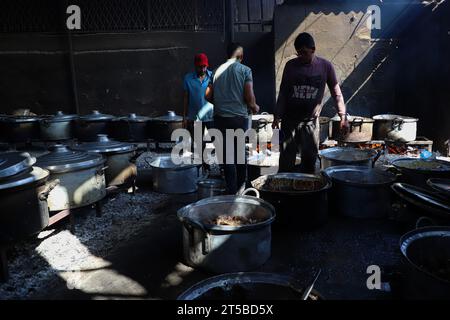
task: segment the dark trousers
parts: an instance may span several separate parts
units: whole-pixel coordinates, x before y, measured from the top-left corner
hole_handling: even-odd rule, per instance
[[[282,140],[280,149],[279,172],[293,172],[295,169],[296,153],[301,152],[301,162],[300,171],[303,173],[314,173],[316,168],[316,162],[318,157],[320,133],[320,129],[319,118],[308,121],[296,122],[292,122],[288,120],[282,122],[280,131]]]
[[[226,133],[226,129],[232,129],[234,130],[241,129],[245,132],[248,128],[248,119],[243,117],[223,117],[215,116],[214,121],[215,128],[221,132],[223,137],[223,165],[227,190],[228,194],[236,194],[237,191],[245,186],[247,175],[247,162],[245,141],[243,144],[235,138],[232,144],[235,150],[228,150],[231,145],[231,141],[227,141]],[[244,164],[238,164],[238,150],[244,154]],[[231,154],[232,151],[234,152],[234,157],[232,163],[227,163],[227,154]]]
[[[214,127],[213,125],[213,121],[203,121],[202,123],[201,121],[202,129],[202,138],[200,154],[202,160],[203,158],[203,154],[206,146],[206,142],[204,140],[206,129],[210,129]],[[191,135],[192,142],[191,143],[191,150],[194,154],[195,149],[194,148],[195,143],[194,138],[194,124],[195,122],[191,120],[190,119],[187,123],[187,128]]]

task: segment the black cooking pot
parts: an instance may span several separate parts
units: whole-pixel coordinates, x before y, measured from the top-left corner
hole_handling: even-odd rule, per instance
[[[43,117],[40,121],[40,131],[41,139],[45,141],[60,141],[69,140],[74,137],[74,132],[75,120],[79,117],[76,115],[65,114],[61,111],[59,111],[54,115]]]
[[[260,192],[260,197],[270,203],[275,207],[277,215],[277,219],[274,224],[274,227],[278,225],[280,227],[299,230],[309,230],[321,226],[327,222],[328,214],[328,191],[331,187],[331,183],[328,178],[322,175],[316,175],[297,173],[281,173],[277,174],[262,176],[251,182],[252,186]],[[279,188],[273,186],[280,186]]]
[[[150,137],[148,122],[152,119],[148,117],[139,116],[134,113],[132,113],[125,117],[120,117],[111,122],[111,136],[115,139],[119,141],[134,142],[143,142],[147,141]]]
[[[0,131],[4,136],[6,142],[13,143],[27,143],[39,140],[40,136],[39,124],[40,118],[36,116],[7,116],[0,119]]]
[[[95,141],[99,134],[108,134],[109,132],[111,122],[114,118],[114,116],[100,113],[98,110],[94,110],[91,114],[81,116],[77,119],[76,124],[76,138],[81,141]]]
[[[424,160],[416,158],[402,158],[393,161],[392,164],[401,174],[400,181],[420,187],[431,190],[431,187],[427,184],[427,180],[431,178],[439,178],[450,179],[450,162],[441,160]]]
[[[39,232],[48,225],[49,215],[47,203],[46,199],[50,191],[56,186],[56,182],[54,183],[46,184],[49,174],[49,172],[38,167],[31,167],[36,160],[28,155],[14,152],[0,154],[0,200],[3,209],[0,213],[0,244],[9,244]]]
[[[450,227],[428,227],[426,228],[420,228],[409,232],[400,238],[400,249],[405,265],[404,294],[405,298],[414,299],[450,299]]]
[[[183,128],[183,117],[176,115],[174,111],[168,111],[166,115],[162,116],[152,119],[148,124],[151,138],[158,142],[172,142],[171,136],[174,130]]]

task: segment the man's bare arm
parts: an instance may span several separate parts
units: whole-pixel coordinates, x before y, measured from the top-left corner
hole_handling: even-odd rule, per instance
[[[256,98],[254,94],[253,86],[253,82],[249,81],[245,83],[244,88],[244,100],[251,112],[255,114],[259,112],[260,108],[257,104],[256,102]]]
[[[213,87],[211,83],[210,83],[207,88],[205,93],[205,97],[207,101],[213,104],[214,103],[213,100],[214,100]]]

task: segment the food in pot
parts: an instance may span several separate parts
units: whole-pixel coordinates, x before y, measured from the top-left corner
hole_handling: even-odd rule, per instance
[[[440,162],[434,161],[429,161],[417,159],[418,160],[405,161],[400,164],[401,167],[409,169],[424,170],[449,170],[450,168],[450,162],[448,165]]]
[[[321,189],[324,185],[323,181],[313,179],[309,180],[305,179],[305,180],[296,179],[280,178],[273,178],[269,177],[259,188],[264,190],[271,191],[282,191],[286,192],[293,191],[313,191]]]
[[[230,226],[236,227],[239,226],[255,224],[261,222],[262,220],[254,218],[249,218],[241,216],[220,215],[215,218],[211,220],[206,220],[207,224],[215,225]]]

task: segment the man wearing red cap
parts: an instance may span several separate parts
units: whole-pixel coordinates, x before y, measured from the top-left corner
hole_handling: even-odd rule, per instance
[[[194,138],[194,123],[197,121],[202,123],[202,135],[205,135],[205,128],[211,128],[213,120],[213,105],[205,99],[205,95],[206,89],[207,89],[212,77],[212,72],[208,68],[209,64],[207,56],[203,53],[200,53],[194,56],[194,63],[195,71],[185,75],[184,80],[184,120],[185,126],[191,133],[191,137]],[[202,148],[201,153],[203,156],[203,151],[206,143],[202,142]]]

